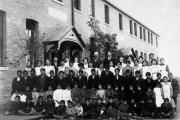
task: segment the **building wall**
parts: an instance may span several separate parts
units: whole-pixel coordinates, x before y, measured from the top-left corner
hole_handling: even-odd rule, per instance
[[[57,27],[55,26],[64,24],[67,25],[71,25],[71,0],[63,0],[63,3],[59,3],[54,0],[0,0],[0,10],[6,12],[6,47],[7,45],[6,52],[7,62],[13,61],[14,56],[21,53],[21,49],[15,49],[18,47],[12,42],[19,39],[19,32],[22,37],[25,35],[26,25],[26,19],[33,19],[39,23],[39,27],[40,35],[45,32],[46,34],[52,28]],[[139,35],[139,26],[137,23],[138,33],[137,37],[129,34],[129,20],[130,18],[122,14],[123,16],[123,30],[119,30],[119,13],[121,12],[109,5],[110,19],[110,23],[109,25],[104,22],[104,4],[107,4],[102,0],[95,0],[95,19],[99,21],[101,29],[106,33],[117,33],[117,41],[119,44],[118,48],[133,48],[139,52],[146,52],[148,57],[149,53],[153,52],[157,57],[157,49],[155,44],[153,46],[147,43],[147,39],[148,35],[146,33],[146,41],[140,40]],[[81,0],[81,11],[74,10],[75,20],[75,26],[85,42],[86,43],[90,43],[89,39],[92,34],[92,32],[88,26],[86,22],[90,20],[89,11],[89,0]],[[89,52],[85,49],[83,56],[89,56]],[[156,43],[155,35],[153,44]],[[42,54],[44,49],[41,49]]]

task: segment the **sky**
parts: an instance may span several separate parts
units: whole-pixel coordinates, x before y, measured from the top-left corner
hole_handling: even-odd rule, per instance
[[[180,31],[180,0],[109,0],[111,1],[117,5],[121,9],[142,23],[160,35],[159,42],[158,53],[159,57],[162,57],[166,59],[166,63],[170,68],[170,69],[175,76],[180,76],[180,37],[179,39]]]

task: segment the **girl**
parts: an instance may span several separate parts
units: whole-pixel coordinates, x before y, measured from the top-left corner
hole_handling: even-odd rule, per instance
[[[97,89],[96,94],[97,98],[99,98],[103,100],[105,100],[105,90],[103,89],[101,84],[98,85],[98,91]]]
[[[59,84],[58,83],[57,88],[53,93],[53,98],[55,102],[55,105],[56,107],[59,106],[61,100],[63,100],[63,90],[61,89],[61,85]]]
[[[159,71],[158,65],[157,64],[157,60],[156,59],[152,59],[151,61],[150,72],[151,70],[152,79],[155,80],[157,79],[157,74]]]
[[[41,88],[39,92],[39,96],[42,96],[44,101],[45,99],[46,101],[46,98],[45,93],[43,88]]]
[[[55,69],[53,65],[52,67],[50,60],[47,59],[46,62],[46,66],[44,66],[45,71],[47,76],[50,77],[50,71],[54,71],[55,74]]]
[[[35,102],[38,100],[39,94],[37,91],[37,89],[38,88],[34,87],[32,93],[32,101]]]
[[[78,101],[76,106],[75,107],[77,115],[77,116],[82,117],[83,115],[83,108],[79,101]]]
[[[64,73],[65,69],[65,64],[63,60],[60,62],[60,66],[58,68],[58,72],[63,71]]]
[[[75,118],[77,115],[76,108],[74,107],[72,102],[70,101],[68,101],[68,105],[66,111],[67,117],[70,119]]]
[[[158,66],[160,71],[159,72],[161,73],[162,77],[167,76],[168,76],[168,75],[170,72],[168,65],[165,64],[165,59],[163,58],[160,59],[160,64]]]
[[[51,86],[48,86],[48,89],[45,93],[45,94],[46,100],[48,95],[54,96],[53,95],[53,91]]]
[[[168,78],[169,77],[165,76],[163,78],[162,86],[163,94],[163,98],[169,98],[167,99],[171,100],[173,93],[171,82],[168,82]]]
[[[146,60],[145,59],[142,63],[142,70],[141,68],[142,72],[142,78],[145,79],[146,79],[146,73],[149,72],[150,72],[150,67],[148,65],[148,61]]]

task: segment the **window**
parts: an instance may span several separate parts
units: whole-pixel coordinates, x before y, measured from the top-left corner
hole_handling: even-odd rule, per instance
[[[90,16],[95,17],[95,0],[90,0]]]
[[[148,30],[148,43],[150,43],[150,32]]]
[[[138,24],[134,23],[134,33],[136,37],[137,35],[137,25]]]
[[[143,53],[144,52],[141,52],[141,55],[144,59]]]
[[[156,35],[156,47],[158,47],[158,37]]]
[[[146,41],[146,32],[144,28],[143,31],[144,41]]]
[[[109,6],[105,5],[104,4],[105,14],[105,23],[109,24],[110,23],[109,16]]]
[[[123,30],[123,23],[122,18],[122,14],[119,14],[119,29],[122,30]]]
[[[81,9],[81,0],[74,0],[74,7],[75,9],[80,11]]]
[[[151,32],[151,43],[153,46],[153,34]]]
[[[144,60],[147,60],[147,55],[148,54],[144,53]]]
[[[142,27],[141,26],[139,27],[140,31],[140,39],[142,39]]]
[[[132,36],[133,32],[133,28],[131,27],[133,27],[132,22],[132,20],[129,20],[130,33]]]
[[[6,13],[4,11],[0,11],[0,66],[5,66],[5,53],[6,49],[5,51],[6,47],[5,49],[6,42],[5,44],[6,41],[5,40],[5,35],[6,33],[5,28],[6,20],[5,22]]]

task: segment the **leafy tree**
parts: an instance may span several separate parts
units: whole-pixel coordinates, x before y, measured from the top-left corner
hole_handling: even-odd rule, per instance
[[[116,41],[116,37],[117,35],[115,34],[105,33],[100,29],[99,25],[99,21],[93,19],[89,19],[91,20],[87,22],[88,26],[90,27],[93,32],[92,37],[94,38],[95,42],[94,51],[98,51],[101,59],[104,59],[106,56],[108,51],[112,52],[112,53],[115,58],[116,54],[117,48],[118,43]],[[92,50],[90,47],[90,51]]]

